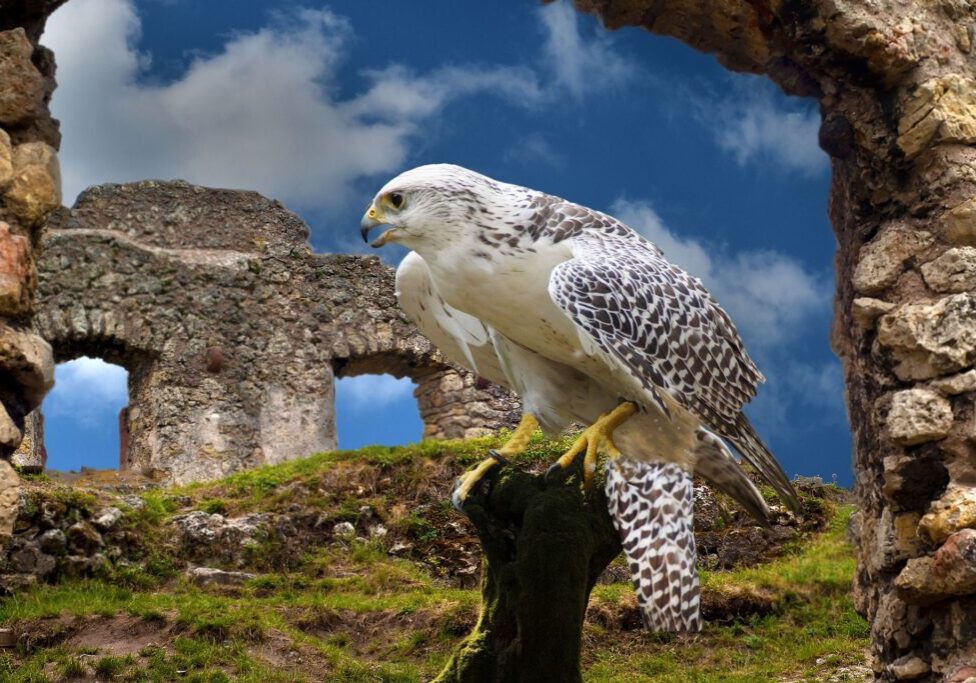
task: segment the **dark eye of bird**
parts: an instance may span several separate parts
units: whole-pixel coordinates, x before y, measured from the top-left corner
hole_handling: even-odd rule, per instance
[[[403,202],[403,198],[402,194],[393,192],[389,195],[389,199],[392,205],[396,208],[400,208]]]

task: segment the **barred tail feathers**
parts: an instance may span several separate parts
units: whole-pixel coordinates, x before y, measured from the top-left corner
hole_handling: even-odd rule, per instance
[[[619,533],[632,575],[645,627],[653,631],[689,632],[701,630],[699,577],[697,572],[693,522],[694,493],[691,475],[675,463],[624,461],[616,460],[609,463],[606,487],[610,514]]]
[[[802,511],[797,495],[784,471],[744,414],[740,414],[735,424],[734,433],[728,435],[734,446],[742,455],[767,481],[774,488],[781,499],[795,514],[800,515]]]
[[[696,449],[695,474],[701,476],[711,484],[734,499],[761,524],[768,525],[770,511],[761,494],[732,455],[725,443],[721,438],[701,426],[697,433],[699,443]]]

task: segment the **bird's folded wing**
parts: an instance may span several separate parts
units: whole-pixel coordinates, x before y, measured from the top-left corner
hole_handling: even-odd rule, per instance
[[[652,397],[660,390],[721,433],[724,425],[733,425],[743,405],[753,397],[763,377],[744,350],[742,342],[730,319],[697,280],[667,261],[655,247],[638,236],[593,231],[573,236],[573,258],[554,267],[549,282],[549,295],[600,352],[600,356],[627,372]]]

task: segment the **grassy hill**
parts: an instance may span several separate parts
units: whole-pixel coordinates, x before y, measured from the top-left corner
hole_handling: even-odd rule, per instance
[[[124,512],[83,572],[62,557],[51,584],[38,584],[0,599],[0,624],[13,629],[17,647],[0,651],[0,681],[97,680],[154,681],[419,681],[431,679],[478,617],[478,542],[465,518],[452,510],[447,497],[455,477],[497,441],[488,438],[463,442],[428,442],[406,447],[328,453],[236,475],[217,482],[123,494],[83,479],[71,488],[39,478],[29,483],[20,530],[28,534],[51,514],[83,526],[111,505]],[[719,497],[701,530],[703,602],[708,623],[702,634],[678,636],[642,633],[633,592],[622,563],[614,563],[592,595],[584,635],[584,674],[587,681],[793,681],[864,680],[868,630],[848,598],[854,563],[844,533],[851,510],[826,487],[802,493],[810,521],[760,530]],[[548,463],[566,444],[537,439],[520,464],[532,469]],[[198,566],[225,569],[230,574],[210,576]],[[761,548],[760,558],[743,550]]]

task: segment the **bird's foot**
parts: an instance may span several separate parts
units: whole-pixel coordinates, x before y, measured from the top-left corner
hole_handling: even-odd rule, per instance
[[[530,413],[523,413],[519,424],[508,441],[501,448],[489,450],[490,457],[481,462],[476,467],[459,477],[451,496],[453,505],[459,512],[463,512],[463,505],[469,494],[490,469],[497,465],[510,465],[509,458],[519,454],[527,447],[532,435],[538,427],[538,421]]]
[[[622,403],[608,413],[601,416],[589,427],[583,430],[573,444],[546,472],[546,478],[551,480],[569,468],[580,453],[584,453],[583,472],[584,487],[589,488],[595,473],[599,452],[613,458],[619,457],[621,453],[613,441],[613,432],[636,412],[636,405],[628,401]]]

